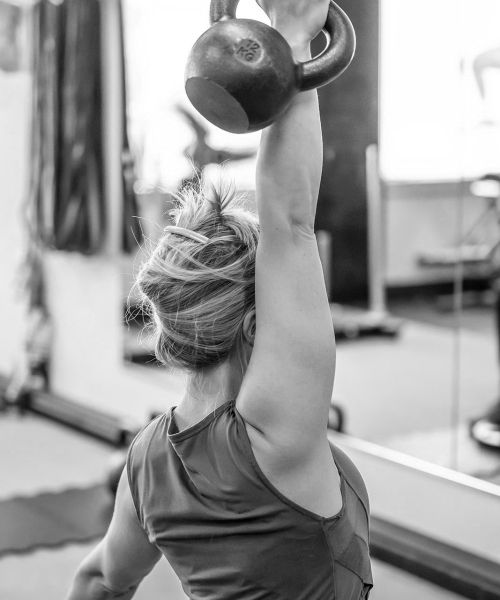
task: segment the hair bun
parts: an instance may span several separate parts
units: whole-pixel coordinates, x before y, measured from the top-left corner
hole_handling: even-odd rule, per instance
[[[175,225],[169,226],[150,257],[142,267],[137,278],[137,284],[155,327],[157,359],[166,364],[190,370],[197,370],[218,364],[235,352],[240,352],[244,340],[242,327],[245,314],[255,306],[255,258],[259,233],[257,217],[243,207],[242,200],[235,195],[233,186],[224,185],[217,188],[213,185],[208,195],[190,187],[177,196],[177,207],[171,212]],[[210,243],[191,244],[185,241],[194,237],[199,241],[210,240]]]

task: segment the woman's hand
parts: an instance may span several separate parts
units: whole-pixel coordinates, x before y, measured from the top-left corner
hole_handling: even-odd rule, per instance
[[[330,0],[257,0],[257,2],[270,18],[272,26],[278,30],[287,40],[292,47],[302,47],[307,45],[317,36],[324,26],[326,21]]]

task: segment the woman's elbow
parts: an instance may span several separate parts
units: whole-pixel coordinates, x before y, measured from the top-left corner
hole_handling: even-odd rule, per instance
[[[90,572],[84,568],[80,568],[75,575],[71,589],[66,600],[107,600],[110,596],[105,594],[105,589],[102,585],[102,578],[95,572]]]
[[[84,566],[79,569],[76,574],[74,579],[73,586],[66,600],[127,600],[132,598],[138,586],[124,590],[118,590],[107,581],[102,572],[93,569],[89,569]]]

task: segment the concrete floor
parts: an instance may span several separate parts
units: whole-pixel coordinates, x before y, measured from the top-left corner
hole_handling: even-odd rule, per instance
[[[63,426],[32,414],[21,417],[13,413],[0,414],[0,499],[21,495],[28,496],[45,492],[56,492],[68,488],[88,487],[103,480],[106,474],[107,462],[116,451],[109,445],[74,431]]]
[[[497,353],[495,337],[464,330],[458,340],[452,330],[407,320],[403,326],[397,339],[373,337],[338,343],[334,397],[346,408],[348,433],[360,438],[382,443],[387,437],[457,425],[451,420],[456,411],[461,422],[481,413],[497,397],[498,383]]]

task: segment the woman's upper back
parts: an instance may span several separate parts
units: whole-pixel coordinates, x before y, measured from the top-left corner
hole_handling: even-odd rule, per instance
[[[372,584],[368,545],[369,510],[367,492],[360,475],[348,457],[337,448],[330,447],[342,481],[342,509],[335,517],[324,518],[298,505],[278,491],[260,469],[253,452],[244,421],[233,402],[227,402],[195,425],[178,432],[173,410],[157,418],[138,435],[130,449],[127,464],[130,485],[139,519],[150,540],[160,548],[181,580],[185,592],[191,599],[244,600],[270,599],[305,600],[358,600],[367,596]]]

